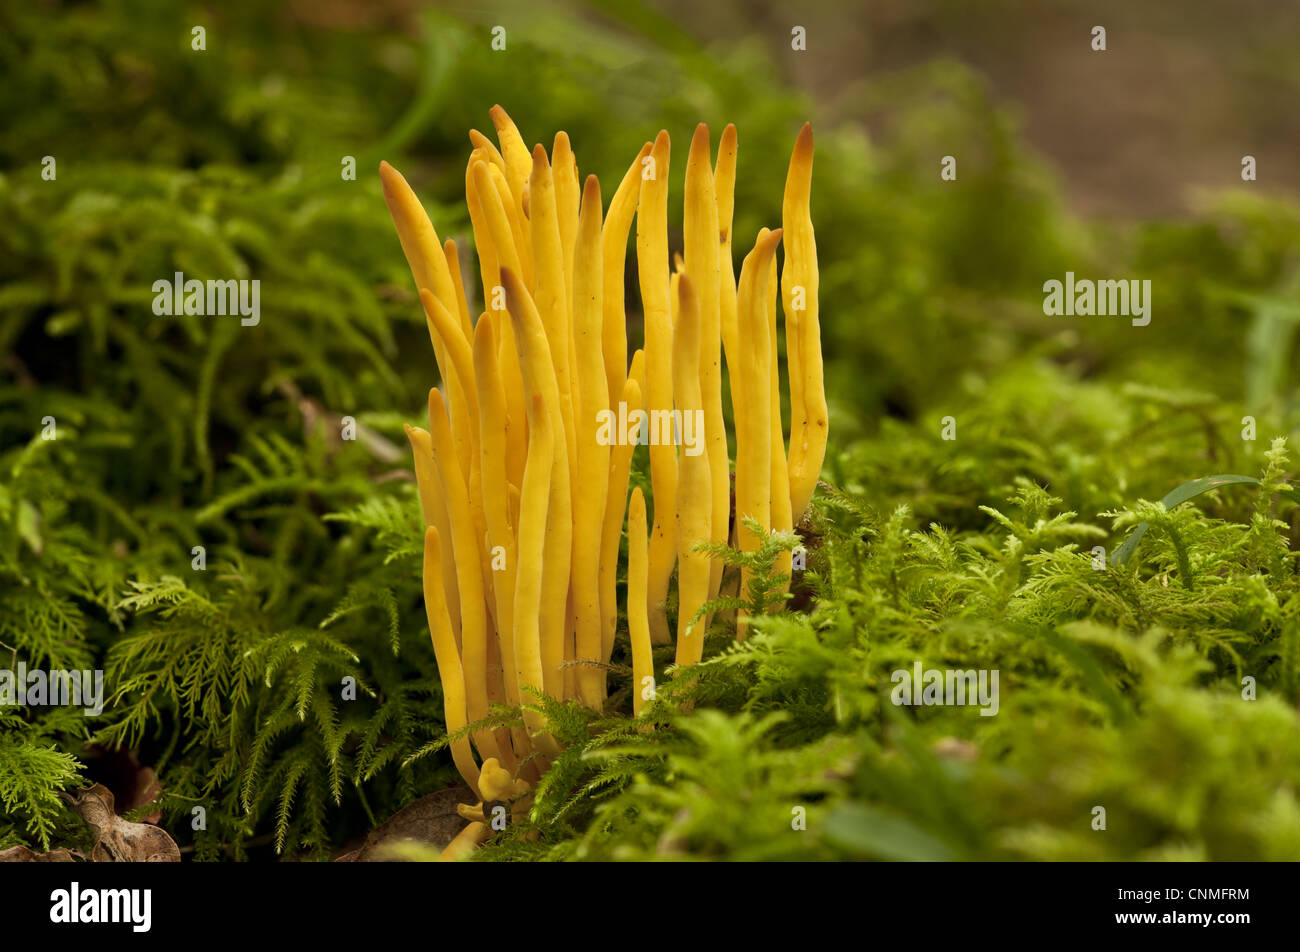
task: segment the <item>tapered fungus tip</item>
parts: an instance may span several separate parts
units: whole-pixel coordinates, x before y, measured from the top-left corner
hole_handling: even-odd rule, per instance
[[[533,161],[535,166],[544,165],[548,164],[548,159],[546,151],[543,144],[539,143],[534,146],[532,154]]]
[[[667,130],[661,130],[658,134],[653,145],[653,150],[662,150],[667,148],[670,144],[670,138]]]
[[[737,130],[734,123],[728,123],[724,129],[720,138],[720,142],[724,144],[734,144],[737,139]]]
[[[502,106],[498,104],[494,104],[488,112],[493,121],[495,126],[499,129],[506,124],[511,124],[510,118]]]
[[[710,141],[709,127],[706,123],[701,122],[696,127],[693,134],[691,146],[692,153],[699,148],[708,149]]]
[[[476,349],[482,348],[484,352],[490,354],[495,346],[495,329],[488,312],[483,312],[475,325],[473,344]]]
[[[796,143],[795,150],[795,154],[801,158],[810,158],[813,151],[813,134],[812,127],[810,122],[805,122],[799,133]]]
[[[571,151],[571,144],[566,132],[562,130],[556,133],[553,143],[553,151]]]
[[[381,160],[379,167],[379,172],[382,188],[386,198],[390,197],[395,193],[402,190],[403,186],[409,187],[401,173],[394,167],[386,161]]]
[[[758,233],[752,254],[756,261],[761,264],[766,264],[766,260],[772,256],[780,242],[783,232],[780,228],[772,230],[764,228]]]
[[[513,270],[507,267],[501,267],[500,272],[501,283],[505,293],[507,310],[515,317],[516,306],[516,300],[524,290],[522,285]]]
[[[599,205],[600,199],[600,188],[598,179],[595,174],[589,174],[584,182],[583,195],[583,203],[594,201]]]
[[[693,305],[695,300],[695,293],[691,279],[685,272],[681,272],[679,279],[678,290],[679,298],[683,306],[682,309],[685,315],[688,305]]]

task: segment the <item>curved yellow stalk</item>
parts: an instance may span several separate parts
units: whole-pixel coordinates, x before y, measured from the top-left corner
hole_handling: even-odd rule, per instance
[[[494,105],[490,111],[490,115],[497,133],[506,170],[507,179],[516,201],[523,207],[523,197],[532,167],[532,160],[528,149],[516,126],[505,111],[500,105]]]
[[[670,143],[667,131],[661,131],[654,142],[649,164],[642,173],[636,228],[638,273],[645,327],[646,383],[644,390],[647,413],[654,433],[658,420],[669,418],[673,409],[673,338],[667,234],[667,210]],[[670,642],[666,610],[669,585],[676,557],[675,524],[677,487],[677,462],[675,446],[652,440],[649,448],[654,507],[654,522],[649,548],[648,607],[652,637],[656,644]]]
[[[491,174],[484,180],[481,169],[491,164],[487,152],[477,150],[471,154],[466,173],[466,199],[479,260],[485,310],[496,310],[500,305],[500,268],[518,264],[518,252],[495,185],[491,184]],[[500,366],[507,404],[507,413],[512,420],[522,421],[526,413],[523,394],[523,386],[516,360],[513,356],[513,332],[507,320],[500,328],[499,352]],[[505,461],[510,479],[516,481],[522,479],[523,459],[526,449],[522,432],[508,445],[509,452]]]
[[[468,722],[464,674],[451,627],[442,579],[442,561],[439,531],[430,525],[424,533],[423,587],[427,620],[444,695],[444,711],[447,733],[451,736],[464,729]],[[450,741],[453,762],[469,787],[478,795],[480,771],[473,758],[468,737],[462,736]]]
[[[775,253],[768,264],[768,281],[766,295],[766,310],[769,352],[768,379],[770,393],[769,412],[771,431],[771,466],[769,487],[771,508],[771,530],[781,532],[793,530],[790,496],[783,489],[789,485],[787,454],[782,422],[777,331],[777,299],[779,292],[776,257]],[[782,593],[789,591],[792,553],[783,549],[774,564],[775,571],[788,577],[779,587]]]
[[[698,663],[702,657],[705,619],[694,617],[709,597],[711,557],[696,548],[711,539],[711,477],[707,441],[698,442],[698,456],[683,452],[680,462],[680,481],[677,487],[676,537],[678,570],[678,614],[676,663],[683,666]],[[673,380],[677,402],[684,422],[688,414],[699,420],[704,413],[700,381],[700,315],[692,277],[682,274],[679,283],[680,305],[673,350]]]
[[[380,179],[385,200],[397,230],[400,243],[419,289],[430,289],[441,301],[452,302],[455,297],[451,276],[442,253],[441,242],[427,214],[404,176],[385,161],[380,163]]]
[[[826,450],[828,417],[824,385],[818,309],[818,271],[815,241],[810,209],[813,139],[811,125],[806,123],[799,134],[790,162],[783,201],[783,225],[786,254],[782,277],[782,290],[787,326],[787,348],[791,386],[791,427],[789,469],[792,517],[796,522],[801,518],[815,490]],[[791,338],[797,339],[792,350]]]
[[[483,203],[486,196],[480,194],[475,170],[479,164],[489,162],[482,151],[475,150],[471,155],[466,167],[465,182],[466,201],[478,259],[482,291],[486,308],[491,308],[493,289],[499,285],[500,262],[490,223]],[[491,197],[496,195],[494,188]]]
[[[772,458],[770,408],[770,349],[768,339],[767,290],[771,262],[783,233],[764,229],[743,264],[738,291],[738,333],[748,343],[749,363],[740,373],[740,396],[744,411],[737,422],[736,493],[737,538],[741,551],[754,551],[762,542],[772,524],[770,503]],[[740,596],[747,598],[753,571],[742,568]],[[757,535],[743,524],[746,519],[758,521],[762,531]],[[738,624],[737,638],[743,639],[748,629],[743,617]]]
[[[610,204],[601,235],[601,249],[603,280],[602,301],[602,345],[610,405],[618,401],[627,375],[627,343],[624,276],[629,231],[638,203],[643,162],[650,154],[652,144],[646,142],[621,181]]]
[[[567,450],[570,473],[577,473],[577,446],[574,438],[573,389],[569,359],[571,346],[570,285],[566,279],[553,176],[544,149],[539,145],[534,149],[532,173],[529,183],[532,239],[534,248],[536,281],[533,298],[544,328],[552,367],[558,390],[561,427],[557,427],[556,441]]]
[[[424,526],[436,528],[443,538],[451,539],[450,522],[446,507],[446,499],[433,455],[430,433],[422,428],[404,425],[404,429],[412,448],[415,472]],[[456,580],[455,565],[452,555],[449,551],[441,560],[441,571],[447,606],[457,651],[460,644],[460,618],[459,591]]]
[[[611,450],[610,486],[607,496],[607,507],[602,545],[602,644],[605,662],[609,661],[612,655],[617,625],[616,586],[617,560],[620,536],[632,460],[635,454],[639,432],[633,432],[630,437]],[[645,366],[644,350],[638,348],[633,354],[621,396],[629,417],[637,410],[644,410]]]
[[[704,440],[707,445],[710,464],[712,541],[725,545],[728,536],[731,492],[727,437],[722,405],[721,384],[719,221],[714,178],[711,164],[709,131],[706,124],[700,122],[693,136],[686,168],[684,218],[684,249],[685,271],[691,278],[699,305],[700,333],[700,377],[704,414]],[[723,561],[711,558],[709,598],[715,598],[721,585]],[[707,628],[707,617],[701,626]]]
[[[575,480],[572,582],[579,698],[588,706],[598,710],[602,708],[606,692],[600,594],[600,560],[611,454],[609,441],[599,439],[599,421],[610,412],[602,348],[602,280],[600,251],[602,207],[598,180],[592,174],[584,184],[575,253],[572,307],[576,365],[575,434],[580,475]]]
[[[444,258],[451,278],[457,314],[462,331],[468,339],[472,334],[473,328],[459,262],[458,247],[453,239],[448,239],[444,242],[443,249]],[[449,302],[446,307],[452,308]]]
[[[518,276],[508,269],[502,273],[509,315],[514,327],[524,382],[528,392],[541,395],[550,418],[554,447],[553,471],[550,486],[545,554],[542,562],[543,588],[541,616],[543,676],[547,693],[558,698],[563,696],[563,666],[566,638],[569,630],[567,608],[570,574],[572,535],[572,506],[568,457],[564,442],[558,387],[546,333],[536,306]],[[516,623],[522,610],[516,603]],[[523,517],[523,503],[521,494],[521,522]]]
[[[733,420],[738,427],[742,411],[739,380],[745,364],[745,355],[738,340],[737,323],[737,286],[733,256],[733,227],[738,145],[735,124],[729,124],[724,130],[720,139],[714,178],[718,215],[720,282],[719,303],[720,331],[728,369],[729,387],[733,411]]]
[[[504,174],[506,170],[506,164],[499,150],[489,139],[476,129],[471,128],[468,133],[471,144],[472,150],[482,150],[488,157],[492,164],[500,169]]]
[[[637,445],[635,432],[630,439],[621,439],[611,448],[607,493],[600,548],[600,602],[602,645],[602,661],[608,663],[612,655],[617,625],[616,583],[619,548],[632,459]],[[640,386],[633,376],[624,383],[620,401],[629,416],[642,407]],[[621,420],[623,415],[621,411],[614,414],[616,420]]]
[[[574,278],[574,260],[579,220],[580,194],[579,174],[576,159],[566,132],[560,131],[554,137],[551,160],[558,222],[566,282],[571,288]]]
[[[499,268],[508,268],[521,275],[525,273],[520,264],[520,256],[508,216],[499,191],[493,180],[490,163],[481,157],[471,161],[471,173],[483,215],[484,222],[489,234]],[[494,288],[485,288],[485,295],[490,300]]]
[[[533,262],[529,226],[522,210],[515,201],[503,170],[494,164],[489,166],[490,177],[496,189],[509,223],[514,244],[517,250],[519,260],[526,285],[532,287],[533,275]]]
[[[509,494],[506,472],[502,465],[508,441],[505,397],[498,366],[496,337],[492,319],[484,314],[475,329],[473,352],[480,419],[480,456],[482,499],[487,531],[489,573],[494,598],[496,622],[504,671],[506,702],[512,707],[520,704],[514,641],[514,622],[513,611],[517,564],[517,546],[508,508]]]
[[[484,538],[486,530],[481,479],[479,407],[472,354],[469,344],[456,320],[442,303],[427,291],[421,291],[420,296],[430,327],[431,336],[435,334],[441,338],[456,376],[461,381],[465,396],[464,411],[467,415],[466,430],[471,451],[467,487],[469,506],[476,540]],[[481,545],[476,547],[485,585],[490,586],[491,571],[487,554]]]
[[[456,570],[461,610],[461,651],[466,690],[468,716],[471,724],[488,716],[488,673],[487,626],[481,569],[466,485],[455,461],[451,432],[443,397],[436,388],[429,393],[430,430],[435,458],[445,491],[452,532],[452,547],[456,557]],[[481,728],[473,733],[474,742],[481,755],[502,758],[492,731]]]
[[[629,379],[636,380],[640,394],[644,397],[646,390],[645,361],[645,353],[643,349],[637,349],[633,354],[630,364],[628,374]]]
[[[641,489],[635,488],[632,493],[627,516],[628,551],[627,574],[627,613],[630,639],[633,657],[633,681],[632,690],[634,714],[639,716],[647,700],[643,695],[655,685],[646,596],[648,561],[647,521],[645,501]]]
[[[383,194],[398,233],[400,243],[419,290],[428,290],[450,307],[456,296],[456,290],[437,233],[417,197],[401,173],[386,162],[380,162],[380,175]],[[469,445],[464,412],[465,398],[462,385],[449,366],[447,355],[441,341],[434,336],[432,342],[453,418],[453,429],[456,439],[456,454],[464,476],[468,477]]]
[[[517,677],[527,730],[539,750],[554,754],[557,748],[547,731],[545,717],[535,709],[541,693],[547,693],[541,621],[544,609],[544,569],[547,552],[549,505],[554,496],[551,483],[557,456],[553,435],[553,411],[548,409],[541,394],[534,391],[529,402],[530,438],[520,505],[518,552],[520,563],[514,595],[514,640]]]

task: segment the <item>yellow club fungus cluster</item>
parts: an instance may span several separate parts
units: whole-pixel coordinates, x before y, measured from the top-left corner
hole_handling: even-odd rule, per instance
[[[700,661],[708,618],[696,619],[702,605],[720,594],[723,564],[700,550],[701,542],[729,542],[752,551],[761,539],[741,522],[751,518],[765,531],[791,529],[810,501],[824,458],[827,424],[817,306],[817,260],[810,210],[813,134],[806,124],[797,138],[785,186],[781,229],[760,231],[736,276],[731,248],[738,141],[734,125],[724,129],[714,165],[707,126],[697,127],[686,162],[682,252],[670,269],[668,222],[670,143],[666,131],[642,147],[604,209],[596,176],[582,180],[566,133],[557,134],[549,155],[540,144],[530,150],[504,109],[491,110],[498,144],[473,130],[465,186],[485,309],[472,321],[458,248],[440,238],[404,177],[384,162],[382,188],[423,305],[443,387],[429,391],[429,428],[408,427],[425,527],[423,580],[428,621],[442,682],[453,760],[483,805],[463,813],[475,820],[449,852],[456,855],[490,832],[487,807],[520,803],[558,749],[535,702],[542,695],[602,708],[617,625],[617,562],[626,509],[629,548],[626,607],[638,714],[653,690],[652,644],[672,641],[666,608],[673,571],[677,572],[676,664]],[[644,344],[628,358],[624,267],[633,220]],[[790,417],[788,453],[782,419],[776,324],[778,290],[784,306]],[[639,489],[628,499],[629,475],[637,440],[648,442],[653,519]],[[522,727],[463,730],[487,718],[494,703],[524,708]],[[735,425],[735,507],[721,389],[725,353]],[[776,247],[786,247],[778,289]],[[684,446],[695,420],[698,439]]]

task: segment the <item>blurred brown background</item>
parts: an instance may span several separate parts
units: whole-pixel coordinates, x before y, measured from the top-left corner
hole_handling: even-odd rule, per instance
[[[792,81],[815,94],[832,110],[851,101],[854,84],[864,75],[901,69],[943,56],[963,61],[987,77],[995,96],[1020,118],[1026,139],[1057,168],[1068,200],[1078,212],[1110,216],[1183,214],[1194,208],[1197,188],[1240,185],[1241,156],[1252,153],[1257,158],[1260,188],[1300,192],[1300,2],[1293,0],[854,0],[772,3],[749,0],[656,0],[655,4],[698,37],[714,39],[753,31],[772,37],[771,50]],[[808,30],[808,53],[789,52],[790,27],[797,23]],[[1092,26],[1107,27],[1107,52],[1091,51]]]

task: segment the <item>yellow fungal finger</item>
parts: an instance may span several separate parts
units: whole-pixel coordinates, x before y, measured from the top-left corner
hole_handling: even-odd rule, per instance
[[[490,115],[497,133],[502,155],[506,168],[507,179],[516,200],[524,208],[528,207],[523,202],[524,192],[531,172],[532,162],[528,148],[514,123],[500,105],[494,105],[490,111]]]
[[[510,191],[508,182],[502,170],[493,165],[489,167],[490,177],[496,189],[509,223],[512,236],[526,285],[532,287],[533,275],[533,258],[531,250],[531,239],[528,221],[524,216],[523,211],[516,203]]]
[[[449,303],[454,300],[454,287],[443,256],[441,242],[427,214],[406,179],[394,168],[386,162],[380,162],[380,176],[384,197],[396,227],[401,245],[419,289],[430,289],[439,299]]]
[[[738,291],[738,332],[747,343],[750,363],[740,373],[740,398],[745,410],[737,424],[736,480],[735,484],[738,543],[742,551],[754,551],[762,542],[771,525],[771,442],[768,322],[767,291],[771,264],[782,231],[764,231],[743,263]],[[741,572],[741,597],[748,597],[752,570],[746,567]],[[761,527],[757,535],[743,523],[745,519],[755,520]],[[736,637],[743,639],[748,628],[741,618]]]
[[[430,525],[425,532],[424,544],[423,585],[426,613],[444,696],[444,713],[448,735],[454,735],[468,724],[464,674],[451,627],[443,588],[441,547],[439,531]],[[469,787],[479,796],[480,771],[473,758],[468,738],[463,736],[450,742],[454,763]]]
[[[539,145],[534,149],[532,174],[530,179],[531,225],[535,262],[536,283],[533,298],[544,329],[558,392],[561,426],[557,427],[556,440],[568,452],[569,472],[577,473],[577,445],[574,439],[573,394],[570,359],[571,335],[570,311],[571,307],[570,282],[566,279],[553,175],[543,148]]]
[[[459,261],[458,250],[454,240],[448,239],[443,246],[444,256],[451,278],[455,300],[456,312],[459,316],[461,329],[467,338],[472,334],[472,324]],[[452,305],[447,303],[449,310]]]
[[[384,197],[397,230],[401,246],[419,290],[427,290],[450,307],[455,306],[456,290],[439,238],[423,207],[404,177],[387,162],[380,162],[380,176]],[[468,476],[468,436],[464,428],[464,396],[461,384],[453,372],[449,374],[447,356],[440,340],[434,338],[432,342],[449,403],[453,411],[457,451],[463,475]]]
[[[499,278],[500,264],[495,243],[477,182],[476,169],[478,165],[487,161],[483,153],[474,151],[467,164],[465,181],[466,201],[475,243],[485,304],[490,308],[493,289],[500,284]]]
[[[643,399],[646,392],[645,361],[645,353],[643,349],[637,349],[633,354],[629,367],[628,375],[629,379],[633,379],[637,382],[639,391]]]
[[[602,346],[606,371],[608,395],[611,405],[618,401],[627,373],[627,343],[624,275],[628,238],[639,197],[640,181],[644,160],[649,157],[652,145],[646,142],[620,183],[609,206],[601,236],[601,247],[603,282],[602,289]]]
[[[610,414],[604,363],[601,350],[602,326],[602,278],[600,249],[602,206],[597,177],[589,175],[584,186],[575,252],[572,307],[576,365],[575,423],[579,477],[575,478],[572,583],[579,699],[597,711],[602,708],[607,688],[604,662],[600,594],[600,556],[609,474],[611,441],[599,433],[600,421]]]
[[[572,540],[572,502],[570,494],[570,475],[557,382],[546,333],[536,306],[518,276],[508,269],[502,274],[509,314],[514,326],[520,361],[527,392],[541,395],[549,417],[554,444],[545,555],[539,566],[543,574],[543,591],[541,616],[543,672],[547,694],[558,698],[563,696],[563,664],[569,628],[567,612]],[[516,622],[522,609],[516,604]],[[525,504],[521,497],[521,521]]]
[[[708,598],[710,581],[710,557],[697,549],[711,538],[711,479],[707,441],[701,440],[683,446],[676,497],[677,506],[676,533],[678,572],[678,615],[676,661],[679,666],[699,663],[702,656],[705,628],[697,614]],[[700,382],[700,315],[692,277],[682,274],[679,285],[680,305],[673,352],[674,389],[681,414],[683,430],[694,424],[697,432],[704,413]],[[687,423],[688,415],[695,423]]]
[[[476,129],[470,129],[468,133],[472,148],[476,150],[482,150],[489,158],[493,165],[497,166],[504,174],[507,168],[504,159],[494,143]]]
[[[782,273],[782,291],[787,323],[787,347],[791,385],[791,428],[789,466],[792,518],[798,522],[812,497],[825,455],[828,427],[828,418],[823,375],[818,308],[818,271],[815,241],[810,209],[813,144],[811,125],[806,123],[799,134],[790,162],[783,201],[783,229],[785,233],[785,263]],[[792,336],[796,343],[791,350]]]
[[[494,604],[489,596],[487,600],[488,611],[485,617],[486,630],[485,639],[487,660],[486,665],[486,691],[489,707],[503,705],[506,701],[504,685],[503,660],[500,651],[499,635],[495,628],[492,612]],[[517,768],[518,762],[514,754],[512,734],[508,727],[497,727],[492,729],[501,762],[506,768],[512,771]],[[486,585],[485,592],[490,592],[490,585]]]
[[[790,495],[784,490],[789,484],[787,454],[782,422],[777,331],[777,299],[779,292],[776,255],[772,255],[768,268],[768,280],[766,296],[766,312],[768,332],[769,360],[767,369],[769,394],[769,419],[771,430],[771,453],[770,488],[771,530],[785,533],[793,529]],[[775,571],[787,577],[778,587],[782,594],[789,590],[792,555],[790,551],[782,550],[774,564]]]
[[[466,416],[461,429],[466,433],[469,446],[469,459],[467,485],[468,497],[475,538],[482,539],[487,531],[482,502],[481,477],[481,464],[479,450],[479,410],[472,354],[467,340],[456,318],[429,291],[421,291],[420,295],[430,327],[430,334],[441,339],[455,375],[461,383],[465,399],[459,412]],[[486,551],[479,545],[478,558],[485,585],[490,587],[490,571]]]
[[[571,287],[574,277],[574,258],[578,225],[580,198],[580,188],[578,168],[567,133],[559,131],[554,138],[551,163],[555,193],[555,198],[566,282]]]
[[[502,310],[504,293],[500,281],[501,262],[497,248],[497,236],[505,243],[509,235],[507,254],[515,257],[514,240],[500,210],[500,201],[495,186],[480,195],[478,167],[487,163],[485,153],[476,151],[471,156],[466,173],[466,199],[478,254],[485,309],[494,313]],[[513,331],[507,320],[498,327],[501,375],[506,394],[507,412],[511,419],[522,421],[525,416],[523,386],[517,361],[513,355]],[[516,481],[521,479],[525,446],[521,433],[518,439],[511,441],[506,462],[509,477]]]
[[[471,172],[486,226],[490,235],[499,268],[509,268],[522,275],[519,251],[516,246],[515,237],[499,192],[490,172],[491,164],[482,160],[472,162]],[[495,288],[487,289],[495,294]]]
[[[646,165],[642,169],[636,228],[638,274],[645,328],[646,383],[643,390],[652,436],[670,419],[673,408],[673,338],[667,234],[667,212],[670,141],[666,131],[659,132]],[[651,630],[654,643],[670,642],[666,610],[669,585],[677,553],[675,540],[677,480],[677,459],[674,445],[652,439],[649,449],[654,508],[654,524],[650,540],[648,591]]]
[[[451,539],[450,519],[447,512],[445,495],[434,459],[430,434],[422,428],[404,425],[404,429],[412,448],[416,478],[424,525],[436,528],[443,539]],[[448,551],[441,560],[443,585],[455,643],[459,652],[460,638],[460,619],[459,592],[456,580],[454,557]]]
[[[543,609],[543,568],[547,552],[548,509],[553,496],[551,484],[556,454],[553,440],[552,411],[547,408],[541,394],[534,392],[529,403],[530,439],[521,495],[518,537],[519,566],[514,596],[514,641],[517,677],[527,730],[538,749],[550,753],[556,752],[556,746],[546,730],[545,717],[534,709],[542,693],[546,692],[541,624]]]
[[[436,461],[446,495],[461,608],[461,653],[465,679],[468,715],[471,723],[485,718],[489,712],[487,683],[488,677],[487,626],[481,569],[466,485],[455,460],[449,421],[441,393],[434,388],[429,395],[430,432]],[[480,729],[473,733],[474,742],[483,757],[501,756],[492,730]]]
[[[720,330],[728,370],[729,388],[733,410],[733,418],[737,426],[743,410],[739,394],[739,381],[745,365],[745,353],[738,339],[737,324],[737,286],[732,249],[733,244],[734,192],[736,177],[738,146],[735,125],[729,124],[724,130],[720,140],[714,176],[718,215],[720,282],[719,302]]]
[[[505,678],[506,703],[517,707],[520,701],[515,660],[513,608],[517,558],[516,539],[510,523],[508,483],[502,461],[505,455],[508,439],[504,389],[501,383],[493,321],[485,316],[475,328],[473,358],[476,374],[478,408],[480,417],[480,456],[482,503],[487,531],[489,573],[494,599],[496,623]]]
[[[719,221],[710,151],[710,137],[707,125],[699,123],[693,136],[687,163],[685,183],[684,234],[685,269],[692,281],[699,308],[700,332],[700,383],[703,397],[704,425],[703,437],[708,447],[711,487],[711,540],[724,545],[728,536],[731,492],[727,438],[721,394],[720,293]],[[722,579],[723,562],[719,559],[710,559],[709,599],[716,598]],[[707,628],[707,617],[701,627]]]
[[[611,448],[607,491],[600,549],[600,598],[602,645],[602,661],[608,663],[611,658],[615,640],[618,613],[616,598],[617,566],[620,540],[632,460],[636,447],[637,433],[622,432]],[[637,411],[642,409],[640,386],[635,378],[630,377],[624,384],[618,409],[612,407],[612,427],[621,427]]]
[[[630,639],[633,656],[633,713],[639,716],[648,699],[653,697],[655,684],[646,597],[646,586],[648,565],[647,518],[644,498],[640,488],[635,488],[632,493],[627,519],[628,529],[627,611]]]

